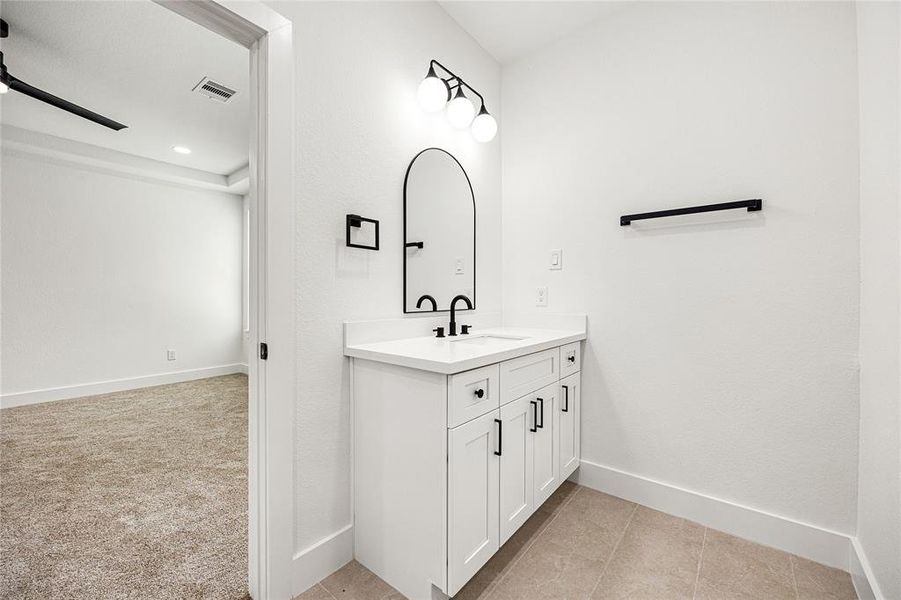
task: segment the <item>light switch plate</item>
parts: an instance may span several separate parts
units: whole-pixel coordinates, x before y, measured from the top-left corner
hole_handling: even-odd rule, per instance
[[[167,349],[167,360],[170,361],[175,361],[177,358],[177,354],[176,350],[169,349],[168,351]]]
[[[536,291],[536,306],[540,307],[544,307],[548,306],[548,287],[538,287]]]
[[[562,249],[554,249],[550,251],[549,260],[549,270],[562,270],[563,263],[562,256]]]
[[[463,257],[457,257],[455,261],[455,274],[460,275],[465,274],[464,261]]]

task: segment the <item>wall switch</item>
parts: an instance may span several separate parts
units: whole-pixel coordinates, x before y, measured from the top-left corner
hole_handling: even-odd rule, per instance
[[[167,360],[170,361],[174,361],[177,359],[177,355],[176,350],[169,349],[171,350],[167,350]]]
[[[464,259],[461,257],[457,257],[455,261],[455,274],[460,275],[465,274],[464,263]]]
[[[540,307],[544,307],[548,306],[548,287],[538,287],[536,295],[536,306]]]
[[[549,266],[549,270],[562,270],[562,249],[554,249],[550,251]]]

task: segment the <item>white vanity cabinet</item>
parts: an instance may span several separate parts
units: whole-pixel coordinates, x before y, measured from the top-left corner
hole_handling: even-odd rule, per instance
[[[358,358],[352,362],[352,389],[354,413],[354,534],[356,559],[409,598],[416,600],[453,597],[574,470],[579,464],[581,343],[577,341],[457,373],[446,374]]]

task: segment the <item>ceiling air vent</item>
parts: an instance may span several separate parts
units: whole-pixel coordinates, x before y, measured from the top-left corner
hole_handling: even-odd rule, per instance
[[[192,90],[209,98],[222,103],[228,103],[237,93],[237,91],[212,80],[205,76]]]

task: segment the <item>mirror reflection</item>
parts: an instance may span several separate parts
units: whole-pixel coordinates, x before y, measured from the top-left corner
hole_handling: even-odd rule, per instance
[[[469,178],[462,166],[450,153],[438,148],[429,148],[416,155],[408,167],[404,188],[404,225],[405,247],[404,270],[404,313],[410,313],[449,310],[451,299],[460,294],[467,296],[475,307],[475,199]]]

